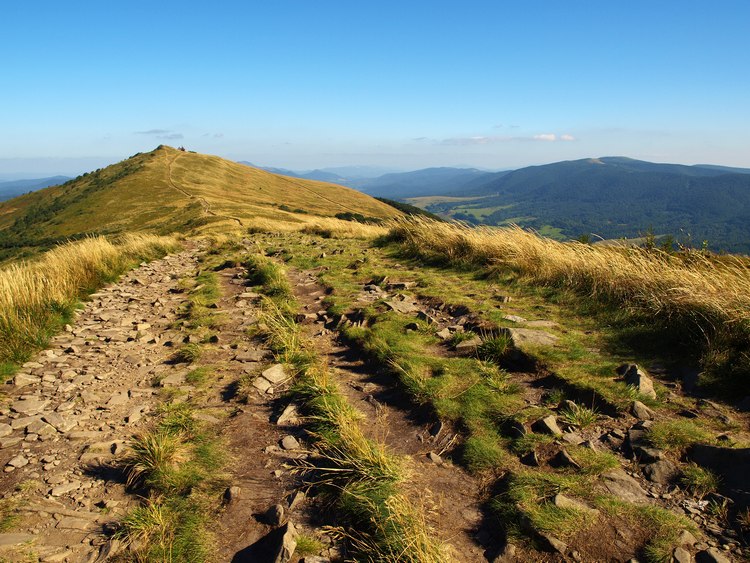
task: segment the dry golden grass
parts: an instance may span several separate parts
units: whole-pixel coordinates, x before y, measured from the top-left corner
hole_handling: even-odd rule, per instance
[[[424,257],[440,259],[451,263],[509,270],[540,284],[569,288],[587,296],[635,312],[646,314],[677,329],[686,329],[703,334],[705,345],[716,339],[731,339],[736,346],[750,344],[750,260],[741,256],[719,256],[692,250],[673,255],[641,248],[603,247],[574,242],[558,242],[518,228],[472,228],[456,223],[439,223],[422,219],[407,219],[391,222],[391,236],[407,244],[411,250]]]
[[[0,361],[20,362],[26,359],[31,350],[43,344],[63,318],[70,313],[78,299],[119,275],[131,265],[145,259],[150,259],[176,248],[176,238],[129,234],[122,236],[115,244],[102,237],[91,238],[78,242],[61,245],[33,262],[14,263],[0,270]]]
[[[297,232],[301,231],[313,233],[332,238],[351,238],[370,239],[385,235],[390,231],[387,227],[379,225],[361,223],[353,221],[347,221],[335,218],[315,217],[299,214],[292,214],[294,221],[258,217],[247,221],[250,232]]]

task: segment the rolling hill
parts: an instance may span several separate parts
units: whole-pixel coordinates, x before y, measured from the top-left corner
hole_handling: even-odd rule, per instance
[[[590,234],[607,239],[639,237],[651,228],[659,235],[669,235],[684,243],[699,245],[705,240],[713,250],[750,253],[750,176],[745,169],[653,163],[620,157],[604,157],[563,162],[524,168],[515,171],[485,174],[462,184],[457,183],[452,191],[441,187],[426,195],[454,196],[454,198],[430,198],[410,201],[435,213],[476,224],[501,225],[515,223],[561,239]]]
[[[354,190],[333,184],[281,176],[212,156],[181,151],[167,146],[161,146],[151,152],[138,154],[117,164],[81,176],[66,183],[21,196],[0,204],[0,247],[7,249],[28,246],[48,245],[53,242],[90,233],[115,233],[143,230],[161,233],[198,231],[213,228],[242,227],[260,218],[299,222],[310,216],[332,217],[338,214],[355,214],[381,219],[400,215],[394,208]]]

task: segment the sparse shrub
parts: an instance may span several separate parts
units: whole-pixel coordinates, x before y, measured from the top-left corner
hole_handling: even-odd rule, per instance
[[[560,388],[555,387],[546,391],[542,397],[542,404],[549,406],[555,406],[559,404],[566,399],[566,395],[564,390]]]
[[[317,554],[321,552],[324,548],[323,543],[315,538],[301,533],[296,539],[297,543],[295,554],[301,556]]]
[[[126,469],[128,486],[143,485],[159,489],[164,488],[176,467],[178,463],[185,461],[187,452],[182,437],[170,431],[160,430],[139,435],[134,438],[127,453],[121,462]]]

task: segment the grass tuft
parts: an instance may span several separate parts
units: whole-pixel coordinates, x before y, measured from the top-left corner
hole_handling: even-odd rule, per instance
[[[690,463],[682,468],[682,473],[679,482],[695,496],[701,499],[709,493],[717,491],[719,487],[719,479],[713,472],[694,463]]]
[[[599,418],[598,412],[593,408],[588,408],[584,406],[573,403],[559,411],[559,415],[562,421],[572,426],[583,429],[595,424]]]
[[[173,363],[192,363],[196,361],[201,357],[202,351],[198,344],[190,343],[183,346],[174,353],[171,359]]]

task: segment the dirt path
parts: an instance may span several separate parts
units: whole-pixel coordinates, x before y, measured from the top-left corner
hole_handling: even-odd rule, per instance
[[[451,545],[456,561],[486,561],[485,552],[489,546],[482,546],[476,536],[487,538],[480,530],[483,518],[480,508],[482,483],[462,469],[441,459],[438,454],[451,442],[452,434],[424,412],[420,413],[398,389],[391,378],[368,365],[350,349],[337,343],[333,332],[325,328],[325,320],[316,316],[322,317],[323,307],[319,304],[325,294],[317,282],[317,271],[306,272],[290,271],[289,275],[304,313],[308,315],[306,331],[313,339],[320,353],[334,370],[341,389],[351,404],[364,413],[366,420],[363,426],[369,437],[385,442],[392,451],[409,459],[412,472],[407,485],[414,498],[423,500],[429,523],[437,530],[440,537]]]

